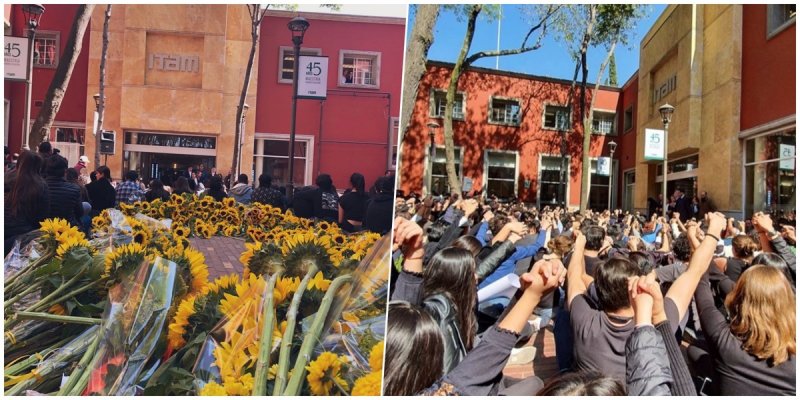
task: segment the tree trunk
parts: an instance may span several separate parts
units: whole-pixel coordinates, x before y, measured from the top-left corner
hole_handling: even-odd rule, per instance
[[[456,173],[455,164],[453,124],[452,120],[453,114],[453,106],[455,99],[458,81],[464,68],[464,62],[469,51],[474,35],[476,20],[482,9],[482,4],[473,5],[469,13],[467,28],[461,50],[452,70],[447,92],[446,97],[446,103],[444,119],[444,133],[445,145],[446,167],[447,177],[450,193],[460,197],[461,191],[461,182]],[[430,157],[435,156],[432,153]]]
[[[109,40],[109,23],[112,9],[112,5],[108,3],[104,19],[102,42],[102,50],[100,63],[99,82],[99,97],[97,129],[95,133],[95,146],[94,163],[96,169],[100,164],[100,141],[103,128],[105,101],[105,87],[106,65]]]
[[[74,18],[71,31],[54,76],[49,87],[42,106],[38,115],[32,126],[30,136],[30,148],[35,149],[44,140],[48,139],[50,128],[57,114],[69,83],[74,66],[81,51],[85,32],[91,17],[94,5],[90,4],[84,4],[79,6]]]
[[[251,34],[252,42],[241,93],[236,115],[234,148],[232,164],[230,174],[232,183],[236,180],[240,171],[239,170],[241,154],[241,148],[240,144],[242,135],[245,135],[242,131],[242,118],[244,106],[248,92],[259,38],[261,21],[267,9],[262,10],[259,4],[247,5],[250,12],[251,20]]]
[[[433,31],[437,21],[440,9],[439,4],[421,4],[416,6],[415,20],[410,36],[405,58],[402,99],[401,131],[401,139],[408,127],[416,100],[419,83],[426,71],[427,54],[434,41]]]
[[[593,34],[594,26],[597,16],[597,5],[590,5],[588,10],[589,15],[586,32],[582,43],[580,60],[582,73],[582,79],[580,88],[579,111],[580,121],[582,121],[583,129],[582,163],[581,184],[580,211],[585,211],[588,204],[588,200],[590,184],[589,179],[589,156],[591,133],[591,125],[590,123],[587,130],[586,122],[586,90],[588,73],[587,56],[589,41]]]

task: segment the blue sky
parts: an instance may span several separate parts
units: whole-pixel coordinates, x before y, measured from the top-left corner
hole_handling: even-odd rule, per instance
[[[499,69],[571,80],[575,65],[568,52],[566,45],[549,36],[545,39],[541,48],[532,52],[499,58]],[[454,13],[443,9],[437,22],[434,42],[428,54],[430,60],[454,62],[460,50],[466,28],[466,21],[458,21]],[[616,57],[618,84],[622,85],[638,69],[639,59],[639,45],[641,40],[666,7],[666,5],[648,5],[646,16],[638,21],[628,47],[617,46]],[[522,5],[503,5],[500,38],[500,48],[518,48],[521,41],[530,26],[521,9]],[[479,17],[471,49],[470,54],[480,50],[494,50],[497,46],[498,21],[488,22],[487,18]],[[589,82],[594,82],[601,62],[606,53],[604,48],[589,50]],[[495,68],[496,58],[485,58],[475,63],[476,66]],[[410,14],[408,22],[408,33],[413,25],[414,16]]]

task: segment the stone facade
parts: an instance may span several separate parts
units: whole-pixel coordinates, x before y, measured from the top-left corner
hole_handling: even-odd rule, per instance
[[[643,209],[647,208],[647,198],[660,192],[661,183],[656,183],[657,166],[660,162],[645,164],[643,150],[645,128],[664,129],[658,109],[664,102],[673,105],[676,109],[669,128],[668,155],[670,160],[695,154],[699,155],[700,162],[696,172],[696,188],[685,188],[707,191],[721,211],[736,213],[741,212],[741,159],[737,134],[739,129],[742,64],[742,5],[669,5],[641,42],[638,101],[636,167],[635,208]]]
[[[119,5],[113,7],[110,28],[105,88],[106,104],[103,127],[117,132],[115,154],[108,157],[108,165],[115,175],[123,170],[125,132],[130,130],[174,134],[208,136],[216,138],[216,164],[220,172],[226,173],[231,168],[237,108],[251,44],[250,21],[246,8],[241,5]],[[92,17],[89,47],[89,70],[88,93],[97,93],[105,6],[97,6]],[[246,116],[244,143],[253,143],[255,112]],[[258,69],[254,67],[246,104],[255,105]],[[91,132],[95,107],[91,96],[87,96],[86,116],[87,132]],[[252,146],[243,146],[241,167],[246,170],[252,158]],[[94,135],[86,135],[86,155],[94,154]]]

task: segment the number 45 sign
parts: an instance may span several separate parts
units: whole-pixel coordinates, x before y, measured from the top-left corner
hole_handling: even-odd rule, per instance
[[[325,99],[327,94],[328,56],[300,56],[299,58],[299,66],[297,97],[305,99]]]
[[[4,78],[7,80],[16,80],[25,81],[27,78],[27,74],[29,58],[28,53],[28,39],[23,37],[5,36],[4,39]]]

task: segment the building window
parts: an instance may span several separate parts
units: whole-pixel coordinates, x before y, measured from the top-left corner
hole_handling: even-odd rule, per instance
[[[294,48],[287,46],[281,46],[279,49],[279,70],[278,83],[286,83],[290,84],[293,83],[294,61]],[[322,54],[321,49],[315,48],[301,48],[300,55],[318,56]]]
[[[436,89],[432,91],[431,102],[431,111],[430,116],[436,118],[443,118],[446,110],[446,91],[436,90]],[[456,93],[453,106],[453,119],[464,120],[465,107],[464,106],[464,93]]]
[[[623,126],[624,132],[626,132],[633,128],[633,106],[629,106],[624,112],[624,122],[623,120],[624,128]]]
[[[388,169],[396,172],[396,167],[398,147],[397,143],[399,136],[399,131],[400,121],[398,117],[392,117],[392,128],[390,140],[390,147],[391,151],[389,155],[390,159],[388,161]]]
[[[492,98],[489,116],[489,123],[512,125],[519,125],[520,121],[520,109],[521,111],[520,101],[516,99]]]
[[[435,152],[433,160],[433,168],[430,175],[430,193],[434,195],[446,195],[450,193],[450,189],[447,181],[446,164],[445,148],[441,146],[435,147]],[[459,147],[454,147],[455,169],[460,181],[462,176],[461,159],[462,161],[462,149]]]
[[[80,156],[84,154],[85,128],[81,125],[69,126],[71,123],[62,122],[63,126],[56,122],[50,129],[48,139],[51,143],[54,149],[58,149],[61,156],[66,158],[71,166],[77,163]]]
[[[354,87],[379,88],[380,84],[380,65],[381,53],[377,52],[342,50],[340,53],[339,86]]]
[[[490,196],[496,196],[502,199],[517,198],[517,171],[518,167],[517,158],[517,153],[513,151],[497,151],[487,150],[485,154],[486,158],[485,163],[485,173],[487,184],[486,193]]]
[[[635,170],[632,170],[624,172],[624,188],[623,209],[626,211],[633,211],[634,207],[634,201],[635,179]]]
[[[10,117],[10,102],[8,99],[4,99],[4,138],[5,139],[4,143],[8,144],[9,123]]]
[[[615,124],[616,114],[612,112],[594,111],[592,121],[592,131],[594,134],[611,135],[616,135]]]
[[[35,67],[56,68],[58,64],[60,44],[60,32],[37,31],[36,34],[33,47],[33,63]]]
[[[615,168],[617,164],[617,160],[612,160],[612,165],[610,171],[611,177],[597,174],[597,159],[592,159],[590,165],[590,181],[589,204],[589,208],[590,208],[596,211],[601,211],[608,208],[609,183],[609,179],[612,179],[612,185],[615,186],[615,181],[611,178],[616,175],[615,172]],[[612,208],[615,200],[612,198]],[[613,193],[612,189],[612,197],[614,197]]]
[[[571,116],[571,111],[569,107],[552,105],[546,105],[545,108],[543,122],[543,128],[548,129],[568,130],[570,125]]]
[[[565,196],[562,196],[560,191],[561,181],[561,175],[562,157],[558,156],[546,156],[542,155],[540,160],[539,173],[539,187],[538,206],[550,205],[565,204],[565,197],[568,193],[568,185],[570,162],[569,157],[566,158],[565,167],[565,185],[564,192]]]
[[[797,203],[796,196],[796,131],[793,129],[787,130],[746,140],[745,145],[745,162],[744,166],[745,184],[745,216],[751,216],[756,212],[764,212],[773,213],[773,221],[795,209]]]
[[[767,7],[767,32],[768,38],[773,36],[795,22],[796,12],[796,4],[769,4]]]
[[[270,175],[273,179],[273,186],[285,186],[288,181],[288,169],[289,139],[288,135],[276,135],[268,138],[256,138],[254,152],[254,167],[256,178],[262,174]],[[311,161],[308,155],[313,155],[313,143],[310,138],[296,137],[294,152],[294,176],[293,183],[298,186],[309,184],[308,177],[311,170]]]

